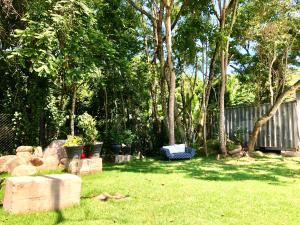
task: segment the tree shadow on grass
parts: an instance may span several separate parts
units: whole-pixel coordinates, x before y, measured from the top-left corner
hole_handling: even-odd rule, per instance
[[[170,174],[172,173],[183,174],[188,177],[193,178],[212,181],[238,181],[255,180],[274,184],[283,185],[281,178],[289,178],[300,179],[300,164],[295,168],[290,168],[283,158],[279,157],[271,158],[265,157],[254,159],[240,159],[242,160],[234,159],[227,159],[218,161],[213,157],[209,157],[207,158],[195,158],[191,160],[171,161],[165,161],[158,159],[136,160],[126,164],[116,165],[118,164],[105,164],[104,170],[109,171],[131,172],[136,173],[151,173]]]

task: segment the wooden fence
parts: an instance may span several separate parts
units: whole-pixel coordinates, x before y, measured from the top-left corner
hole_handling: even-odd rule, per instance
[[[294,102],[283,103],[275,114],[262,128],[257,140],[256,147],[268,147],[284,149],[290,148],[297,149],[299,148],[300,137],[299,136],[298,120],[300,120],[300,113],[297,109],[297,101],[292,101]],[[229,138],[234,138],[239,132],[242,137],[244,141],[249,142],[249,135],[252,131],[254,124],[258,118],[265,114],[269,110],[270,106],[269,104],[266,104],[256,107],[251,106],[247,107],[237,107],[227,108],[225,111],[225,124],[226,132]]]

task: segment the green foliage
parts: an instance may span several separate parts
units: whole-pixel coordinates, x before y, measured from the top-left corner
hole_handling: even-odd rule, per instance
[[[69,135],[67,138],[66,143],[65,141],[64,147],[68,147],[73,146],[83,145],[84,143],[83,138],[79,136],[73,136]]]
[[[83,134],[83,138],[84,144],[93,144],[96,140],[98,136],[98,132],[96,128],[96,121],[92,116],[85,112],[84,114],[78,116],[77,118],[78,124],[77,122],[78,128],[80,128],[82,130]]]
[[[131,145],[133,143],[136,138],[136,136],[132,131],[127,129],[127,130],[124,131],[122,135],[123,143],[126,145]]]
[[[241,127],[237,127],[234,131],[233,136],[233,141],[235,141],[235,143],[243,145],[241,144],[243,144],[245,140],[244,141],[244,137],[247,132],[246,128]]]

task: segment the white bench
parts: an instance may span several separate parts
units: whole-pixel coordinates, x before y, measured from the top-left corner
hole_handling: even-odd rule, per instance
[[[3,206],[6,211],[12,213],[27,213],[32,212],[53,210],[57,210],[75,205],[80,203],[81,182],[81,178],[75,175],[69,174],[53,174],[55,175],[36,176],[32,176],[10,177],[6,179],[5,195],[4,196]]]

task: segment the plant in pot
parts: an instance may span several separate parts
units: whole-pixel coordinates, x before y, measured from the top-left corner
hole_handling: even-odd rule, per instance
[[[131,130],[125,130],[122,136],[123,136],[123,142],[126,146],[125,147],[125,153],[126,155],[130,155],[131,153],[133,140],[134,141],[136,137],[135,133],[134,135]]]
[[[85,113],[79,116],[78,117],[78,128],[80,128],[82,132],[83,140],[85,146],[84,149],[87,156],[92,157],[100,157],[100,153],[103,145],[103,142],[97,142],[96,140],[98,136],[98,132],[96,128],[96,121],[92,116],[85,112]]]
[[[76,136],[70,136],[72,135],[68,136],[66,141],[64,145],[66,152],[68,158],[71,159],[76,158],[80,158],[83,150],[83,141],[82,137]]]

